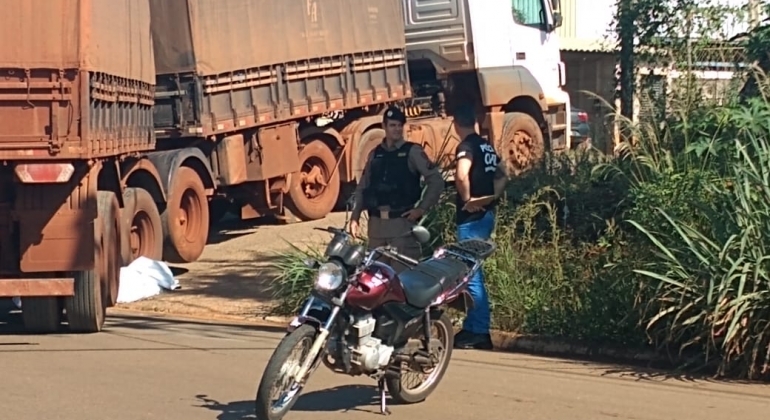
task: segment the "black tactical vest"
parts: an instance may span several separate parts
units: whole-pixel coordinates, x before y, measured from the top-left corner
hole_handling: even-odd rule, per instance
[[[373,152],[370,165],[369,185],[364,191],[364,207],[368,210],[374,210],[381,206],[388,206],[395,211],[412,209],[421,197],[420,174],[411,172],[408,164],[410,151],[414,143],[407,142],[399,148],[391,151],[386,150],[381,144]]]

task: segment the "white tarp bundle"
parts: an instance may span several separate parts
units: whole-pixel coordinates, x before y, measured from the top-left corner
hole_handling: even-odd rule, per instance
[[[144,257],[139,257],[126,267],[122,267],[120,271],[120,284],[117,301],[119,303],[128,303],[133,302],[160,294],[163,289],[168,290],[174,290],[180,287],[178,280],[174,278],[173,274],[167,264]]]

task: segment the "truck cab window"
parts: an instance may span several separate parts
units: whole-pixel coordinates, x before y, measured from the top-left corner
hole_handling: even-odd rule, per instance
[[[519,24],[522,25],[537,27],[542,27],[546,24],[545,17],[546,16],[543,0],[512,0],[512,12],[514,21]]]

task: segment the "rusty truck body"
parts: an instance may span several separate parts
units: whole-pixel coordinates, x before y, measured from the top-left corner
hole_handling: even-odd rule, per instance
[[[117,278],[120,266],[120,248],[113,245],[122,241],[120,221],[122,158],[147,152],[155,149],[152,119],[155,77],[150,30],[150,11],[148,2],[129,0],[27,0],[4,4],[0,27],[0,100],[0,291],[0,296],[21,296],[23,300],[23,317],[28,328],[41,331],[56,330],[65,307],[70,328],[77,331],[91,331],[101,328],[106,309],[117,298],[117,283],[108,279]]]
[[[0,34],[19,41],[0,46],[0,266],[0,297],[21,296],[24,325],[39,332],[59,329],[64,308],[71,331],[101,331],[107,307],[116,303],[120,268],[139,256],[181,263],[198,260],[207,241],[210,222],[223,207],[237,206],[243,219],[274,215],[288,221],[320,219],[331,211],[361,175],[368,154],[384,138],[380,117],[388,105],[401,106],[410,117],[406,130],[408,140],[422,144],[433,159],[447,166],[459,140],[452,127],[451,111],[455,103],[476,103],[483,133],[493,141],[515,173],[537,163],[546,151],[569,147],[569,98],[562,92],[563,70],[557,51],[539,59],[537,42],[554,42],[558,0],[520,0],[531,23],[511,11],[511,0],[55,0],[14,2],[0,20]],[[513,49],[518,37],[528,38],[524,53]]]

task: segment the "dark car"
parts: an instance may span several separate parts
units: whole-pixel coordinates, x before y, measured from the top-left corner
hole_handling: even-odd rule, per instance
[[[571,131],[572,129],[571,137],[571,147],[575,148],[581,145],[590,146],[591,142],[591,130],[588,113],[587,113],[581,109],[575,108],[571,108]]]

